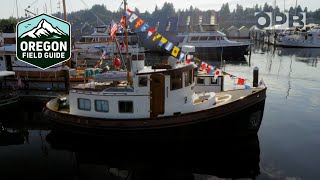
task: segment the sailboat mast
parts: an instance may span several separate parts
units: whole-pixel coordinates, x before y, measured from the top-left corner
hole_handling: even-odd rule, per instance
[[[131,69],[130,63],[129,61],[128,46],[128,30],[127,19],[126,17],[124,23],[125,23],[124,27],[125,25],[125,35],[126,51],[126,58],[127,74],[127,80],[129,85],[131,85],[130,75]],[[127,2],[128,1],[124,0],[124,9],[125,13],[127,9]]]
[[[64,18],[65,21],[67,21],[66,7],[66,5],[65,0],[62,0],[63,4]]]
[[[65,21],[67,21],[66,5],[65,0],[62,0],[63,4],[64,18]],[[71,68],[71,59],[68,60],[66,65],[70,68]],[[71,34],[70,35],[71,37]]]
[[[18,8],[18,4],[17,0],[16,0],[16,4],[17,16],[17,20],[19,20]]]

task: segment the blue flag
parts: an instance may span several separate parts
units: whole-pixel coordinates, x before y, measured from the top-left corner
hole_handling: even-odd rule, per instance
[[[140,29],[141,32],[145,32],[146,31],[150,29],[148,28],[150,28],[148,24],[144,23]]]
[[[245,85],[245,89],[248,90],[252,89],[251,88],[249,85]]]

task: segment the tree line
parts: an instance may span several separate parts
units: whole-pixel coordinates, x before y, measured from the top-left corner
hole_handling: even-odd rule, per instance
[[[82,35],[88,34],[92,32],[93,27],[109,23],[113,19],[119,21],[123,15],[124,11],[121,8],[116,11],[112,11],[108,10],[106,5],[94,5],[91,9],[81,10],[69,13],[68,13],[67,17],[68,21],[72,24],[72,31],[77,40]],[[252,7],[244,7],[241,5],[237,4],[235,9],[231,10],[228,3],[223,4],[218,12],[218,21],[221,28],[228,28],[233,25],[239,28],[241,26],[245,26],[250,28],[251,26],[256,24],[254,16],[254,13],[260,11],[269,12],[273,12],[273,9],[276,12],[284,11],[277,6],[275,7],[266,3],[263,5],[259,5],[257,4]],[[176,9],[172,3],[165,2],[162,7],[156,6],[152,13],[147,11],[141,12],[138,8],[132,9],[142,18],[148,18],[171,17],[178,17],[179,13],[184,12],[190,12],[191,14],[195,14],[195,12],[205,12],[195,7],[191,6],[187,9]],[[314,11],[309,11],[306,6],[303,10],[300,5],[295,8],[291,7],[285,10],[291,14],[298,12],[306,12],[307,16],[307,23],[320,23],[320,8]],[[8,19],[0,19],[0,30],[7,31],[10,27],[14,27],[18,20],[12,17]],[[61,18],[63,17],[61,13],[57,13],[53,15]],[[24,18],[20,18],[19,20],[26,19]]]

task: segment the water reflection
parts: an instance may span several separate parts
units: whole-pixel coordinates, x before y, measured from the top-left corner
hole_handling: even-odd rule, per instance
[[[50,179],[135,179],[143,180],[171,179],[177,180],[182,179],[208,179],[217,177],[224,178],[246,178],[255,179],[260,173],[260,147],[257,133],[232,133],[232,124],[247,126],[247,123],[260,125],[263,117],[264,101],[256,106],[225,118],[214,124],[218,127],[205,127],[200,131],[192,132],[198,138],[182,139],[152,139],[148,138],[141,140],[133,138],[127,139],[118,134],[111,136],[98,136],[87,134],[79,134],[67,133],[60,129],[51,128],[49,124],[40,117],[41,112],[24,111],[6,112],[9,116],[0,119],[1,126],[0,137],[0,160],[1,178],[9,178],[18,179],[27,178]],[[219,130],[219,126],[225,128]]]
[[[243,136],[215,137],[211,137],[207,141],[184,143],[174,141],[170,142],[153,142],[143,143],[128,141],[111,142],[107,139],[101,138],[62,133],[57,131],[53,131],[48,134],[47,139],[52,149],[74,152],[73,160],[76,164],[77,169],[89,175],[90,173],[86,167],[96,168],[100,169],[105,173],[98,173],[105,177],[116,176],[121,179],[137,179],[141,180],[146,179],[151,179],[155,180],[160,179],[173,179],[177,180],[182,179],[207,179],[214,176],[222,178],[248,178],[255,179],[260,173],[259,163],[260,161],[260,152],[259,141],[257,135]]]

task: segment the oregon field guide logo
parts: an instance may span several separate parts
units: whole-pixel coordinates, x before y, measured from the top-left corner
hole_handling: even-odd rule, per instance
[[[22,21],[17,24],[17,58],[22,61],[42,69],[45,69],[68,60],[71,56],[71,36],[70,38],[71,27],[69,23],[65,21],[55,17],[44,14]]]

